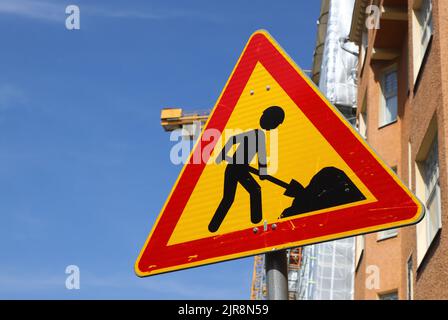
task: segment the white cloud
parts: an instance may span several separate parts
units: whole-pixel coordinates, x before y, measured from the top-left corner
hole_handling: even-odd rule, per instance
[[[56,21],[64,21],[65,17],[65,7],[62,5],[49,2],[42,1],[24,0],[0,0],[0,14],[8,14],[43,20]]]
[[[101,17],[110,18],[140,19],[151,20],[163,20],[181,18],[192,18],[214,22],[219,20],[215,17],[196,12],[186,10],[171,8],[168,10],[157,10],[154,8],[142,10],[115,8],[105,6],[101,7],[89,5],[85,5],[79,4],[81,15],[84,14]],[[49,1],[35,0],[0,0],[0,14],[7,14],[36,19],[50,21],[59,22],[64,21],[67,16],[65,12],[66,3],[58,3]]]

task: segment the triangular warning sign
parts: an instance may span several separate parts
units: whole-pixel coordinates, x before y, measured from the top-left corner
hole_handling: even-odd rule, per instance
[[[269,251],[330,240],[417,223],[423,217],[423,206],[378,157],[338,111],[326,99],[266,31],[258,31],[252,35],[228,81],[190,157],[171,192],[135,264],[136,275],[147,276],[252,255]]]

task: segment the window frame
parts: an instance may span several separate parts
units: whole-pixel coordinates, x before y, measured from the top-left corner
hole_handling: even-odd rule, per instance
[[[378,295],[378,300],[399,300],[399,293],[398,289],[394,289],[394,290],[376,294]],[[392,295],[396,296],[396,299],[382,299],[382,298],[390,296],[392,296]]]
[[[385,68],[381,71],[380,84],[380,95],[379,122],[379,127],[380,129],[384,127],[388,126],[398,121],[398,104],[399,106],[398,99],[399,88],[398,77],[398,72],[397,63],[392,65]],[[395,96],[386,96],[385,87],[385,83],[387,75],[393,74],[391,73],[395,73],[397,86],[396,87],[396,105],[395,118],[391,119],[390,121],[386,121],[386,110],[388,109],[387,104],[387,99],[394,97]]]
[[[416,0],[412,9],[413,16],[412,23],[412,29],[413,41],[412,45],[413,51],[413,75],[414,85],[416,84],[419,78],[424,62],[426,56],[431,43],[434,32],[434,24],[433,5],[432,0]],[[423,23],[421,23],[421,19],[424,1],[429,1],[429,11],[430,13]],[[425,33],[430,30],[429,35],[424,38]],[[428,40],[423,41],[426,38]]]
[[[440,151],[438,147],[438,132],[437,130],[423,159],[419,161],[416,161],[416,167],[418,174],[416,189],[418,195],[425,207],[426,213],[423,219],[417,226],[417,269],[425,258],[428,251],[442,228],[442,213],[441,202],[440,179]],[[437,176],[433,184],[432,188],[428,188],[426,173],[427,165],[425,165],[434,150],[436,150],[435,156],[437,167]],[[437,214],[434,220],[434,218],[429,209],[429,205],[436,199],[437,203]],[[434,221],[437,228],[434,233],[432,226]]]

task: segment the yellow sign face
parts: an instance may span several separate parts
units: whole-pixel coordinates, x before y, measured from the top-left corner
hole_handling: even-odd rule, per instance
[[[207,122],[203,131],[167,200],[135,264],[136,275],[146,276],[287,248],[325,241],[417,223],[424,215],[423,206],[380,159],[337,110],[293,62],[266,31],[258,31],[251,37]]]
[[[310,181],[323,167],[336,167],[345,172],[365,197],[364,203],[376,200],[355,174],[276,81],[261,64],[257,63],[253,72],[225,127],[224,136],[228,139],[236,132],[245,132],[260,128],[260,118],[264,110],[270,106],[281,106],[285,113],[284,122],[278,127],[277,132],[266,131],[268,157],[268,169],[276,170],[275,177],[287,182],[294,179],[306,186]],[[260,223],[254,225],[250,218],[250,195],[240,183],[237,187],[235,199],[220,228],[216,233],[212,233],[208,230],[208,226],[223,196],[225,171],[228,164],[223,162],[218,165],[211,161],[205,167],[199,180],[168,243],[172,245],[255,227],[263,228],[264,223],[270,224],[278,222],[280,216],[285,209],[291,206],[293,199],[283,195],[285,189],[267,180],[261,180],[255,175],[254,179],[261,186],[263,219]],[[219,155],[226,141],[221,138],[214,148],[212,159]],[[317,214],[336,208],[332,207],[302,214],[301,216]],[[361,204],[360,202],[341,205],[345,207]],[[253,158],[252,166],[257,167],[257,159]],[[295,216],[285,219],[295,219]]]

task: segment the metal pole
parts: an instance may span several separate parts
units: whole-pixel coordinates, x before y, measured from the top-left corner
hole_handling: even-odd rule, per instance
[[[288,283],[287,260],[287,255],[286,250],[281,250],[277,251],[271,252],[265,254],[266,278],[268,300],[288,300]]]

